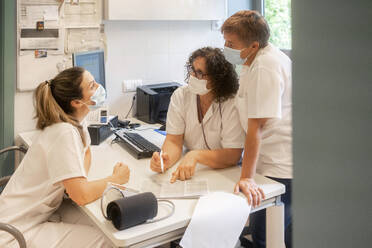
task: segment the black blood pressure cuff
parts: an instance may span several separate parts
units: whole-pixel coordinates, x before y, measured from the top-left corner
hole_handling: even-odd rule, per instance
[[[147,220],[152,219],[157,215],[158,209],[158,203],[156,198],[154,194],[150,192],[145,192],[147,193],[143,193],[131,196],[118,199],[109,203],[107,207],[107,216],[112,222],[116,229],[121,230],[140,224],[145,223]]]

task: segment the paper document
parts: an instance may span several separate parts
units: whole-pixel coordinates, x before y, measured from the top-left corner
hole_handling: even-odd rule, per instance
[[[143,192],[151,192],[155,194],[159,198],[197,198],[204,195],[208,195],[208,180],[204,180],[178,181],[174,183],[171,183],[167,181],[161,182],[157,182],[150,180],[143,180],[141,190]]]
[[[36,23],[38,21],[45,21],[45,27],[48,28],[54,27],[58,27],[59,21],[58,5],[28,5],[30,6],[26,6],[25,12],[21,12],[25,15],[21,17],[21,21],[22,27],[33,27]]]
[[[192,248],[196,247],[201,248],[233,248],[236,244],[247,220],[250,212],[251,207],[248,204],[246,199],[234,194],[222,192],[216,192],[200,198],[196,206],[191,220],[180,243],[183,248]]]
[[[54,50],[62,50],[63,44],[63,39],[61,38],[60,31],[59,29],[45,29],[41,31],[39,31],[35,29],[30,29],[22,28],[20,34],[20,49],[23,50],[33,50],[37,49]]]

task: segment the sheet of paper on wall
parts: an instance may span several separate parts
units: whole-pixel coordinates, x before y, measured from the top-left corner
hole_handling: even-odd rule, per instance
[[[56,4],[60,3],[60,0],[21,0],[21,4],[25,4],[29,5],[34,4],[34,5],[36,4],[40,5],[45,4]]]
[[[71,2],[66,2],[64,10],[64,20],[67,27],[78,27],[95,26],[99,27],[101,20],[100,12],[97,9],[97,2],[95,1],[82,1],[80,0],[78,5],[75,4],[71,4]]]
[[[21,8],[21,20],[20,18],[21,27],[28,28],[34,28],[36,24],[36,22],[40,21],[44,21],[45,28],[58,28],[59,24],[59,18],[58,5],[29,5],[31,6],[26,6],[23,8]]]
[[[103,39],[102,34],[101,34],[99,29],[95,28],[77,28],[75,29],[69,29],[67,32],[67,37],[66,52],[68,53],[72,53],[80,51],[90,50],[103,48]]]
[[[174,183],[170,183],[169,181],[159,180],[143,180],[141,188],[141,192],[151,192],[155,194],[158,198],[163,199],[191,198],[198,198],[201,196],[207,195],[209,193],[208,186],[208,180],[197,180],[191,179],[193,180],[181,181],[177,181]]]
[[[18,58],[17,69],[17,89],[20,91],[28,91],[33,90],[42,82],[46,80],[51,79],[61,70],[68,68],[72,66],[72,60],[71,55],[56,55],[50,54],[50,51],[48,51],[48,57],[35,59],[34,51],[24,51],[24,54]],[[34,73],[36,69],[38,73]],[[58,68],[60,64],[60,69]]]
[[[20,55],[23,55],[22,51],[39,50],[48,50],[50,54],[58,54],[63,53],[63,39],[61,36],[62,32],[58,29],[45,29],[40,31],[35,29],[31,29],[23,28],[20,33]]]
[[[49,8],[44,9],[44,21],[58,21],[59,19],[59,17],[58,6],[46,6]]]
[[[196,206],[191,220],[180,243],[183,248],[191,248],[195,247],[202,248],[233,248],[236,244],[247,220],[250,212],[251,207],[247,203],[246,199],[234,194],[222,192],[215,192],[200,198]]]

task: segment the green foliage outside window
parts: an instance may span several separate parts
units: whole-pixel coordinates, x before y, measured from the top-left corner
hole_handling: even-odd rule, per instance
[[[264,0],[265,8],[265,18],[269,24],[271,33],[269,41],[279,48],[291,49],[291,0]]]

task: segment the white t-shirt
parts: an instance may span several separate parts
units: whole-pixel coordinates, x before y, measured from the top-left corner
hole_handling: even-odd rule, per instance
[[[292,178],[292,125],[291,121],[292,107],[291,92],[292,88],[291,61],[285,54],[269,43],[266,47],[259,50],[255,58],[250,66],[243,66],[239,81],[240,85],[238,93],[235,99],[235,104],[238,110],[241,124],[245,131],[247,131],[248,125],[248,118],[269,118],[263,128],[262,137],[257,166],[257,172],[262,175],[280,178]]]
[[[84,128],[87,144],[84,148],[78,129],[67,123],[58,123],[45,128],[33,142],[22,161],[20,165],[14,173],[4,190],[0,196],[0,222],[12,224],[22,232],[26,232],[37,225],[46,221],[54,211],[58,208],[62,201],[65,189],[63,185],[62,181],[69,178],[80,177],[86,177],[86,173],[84,167],[84,155],[87,148],[90,144],[90,138],[86,128]],[[8,242],[10,237],[2,232],[0,234],[0,245]]]
[[[198,119],[197,102],[197,95],[191,92],[188,88],[188,86],[182,86],[175,91],[172,95],[167,115],[167,119],[166,130],[168,134],[179,135],[184,134],[184,141],[185,147],[189,150],[193,150],[208,149],[205,143],[203,136],[201,124]],[[232,148],[244,148],[244,132],[239,123],[239,119],[237,111],[235,108],[233,99],[229,99],[221,103],[221,115],[219,108],[219,103],[213,102],[207,111],[203,119],[204,130],[207,143],[211,149]]]

